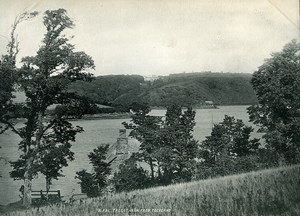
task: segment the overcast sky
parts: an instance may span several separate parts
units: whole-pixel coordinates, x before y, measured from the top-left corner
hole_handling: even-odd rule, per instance
[[[93,57],[96,67],[94,75],[119,74],[164,75],[172,73],[207,71],[240,72],[253,73],[271,53],[282,49],[283,45],[295,38],[299,38],[298,23],[298,0],[189,0],[53,0],[0,0],[0,50],[2,54],[5,49],[11,26],[15,17],[24,10],[37,10],[41,12],[50,9],[66,8],[70,17],[74,19],[76,27],[67,33],[76,36],[72,41],[78,50],[82,50]],[[35,54],[46,31],[41,23],[42,13],[39,17],[21,24],[18,29],[21,50],[19,57]]]

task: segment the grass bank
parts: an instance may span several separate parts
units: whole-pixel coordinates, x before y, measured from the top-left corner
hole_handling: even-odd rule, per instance
[[[218,178],[173,185],[165,187],[159,187],[143,190],[104,196],[100,198],[87,199],[80,202],[76,202],[71,205],[57,205],[24,211],[12,212],[6,215],[12,216],[43,215],[102,215],[176,215],[180,216],[189,215],[194,215],[229,216],[236,215],[240,216],[245,215],[300,215],[300,164],[295,166],[285,167]]]

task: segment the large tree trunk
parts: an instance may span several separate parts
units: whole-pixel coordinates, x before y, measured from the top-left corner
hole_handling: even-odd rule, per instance
[[[24,187],[23,202],[23,206],[27,208],[30,208],[32,203],[31,191],[32,183],[32,165],[34,158],[32,154],[30,157],[26,159],[25,171],[24,176]],[[37,124],[39,128],[38,129],[38,133],[36,137],[36,148],[38,148],[40,147],[41,139],[43,131],[42,116],[42,112],[39,112],[38,115],[38,120]],[[28,140],[27,143],[27,153],[26,151],[27,156],[33,152],[30,152],[30,146],[31,140]]]
[[[48,201],[48,195],[50,188],[51,182],[51,178],[47,177],[46,177],[46,198]]]
[[[23,206],[27,208],[30,208],[32,203],[31,193],[32,181],[32,177],[30,172],[33,159],[31,156],[30,158],[26,160],[26,166],[24,176],[24,184],[23,201]]]
[[[153,162],[151,157],[149,161],[149,162],[151,173],[151,179],[153,182],[154,178],[154,167]]]
[[[160,181],[161,177],[161,171],[159,162],[157,164],[157,168],[158,178]]]

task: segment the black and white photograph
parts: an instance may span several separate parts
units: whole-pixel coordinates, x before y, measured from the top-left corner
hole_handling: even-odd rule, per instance
[[[300,216],[300,0],[76,0],[0,0],[0,215],[13,216],[112,216],[274,216]]]

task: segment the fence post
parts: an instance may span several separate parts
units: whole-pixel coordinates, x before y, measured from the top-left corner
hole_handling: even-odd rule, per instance
[[[59,199],[61,199],[61,197],[60,190],[57,190]]]

